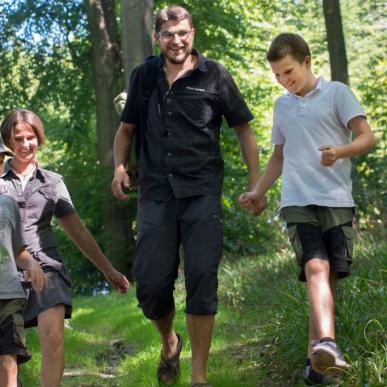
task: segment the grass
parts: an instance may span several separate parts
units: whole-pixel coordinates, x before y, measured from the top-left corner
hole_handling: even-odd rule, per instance
[[[297,275],[292,256],[285,243],[284,248],[265,256],[244,258],[224,261],[220,271],[220,311],[217,316],[217,320],[209,365],[209,379],[214,387],[302,386],[301,376],[305,361],[307,310],[305,286],[296,280]],[[136,303],[134,290],[127,295],[112,294],[105,296],[75,298],[73,317],[66,326],[66,338],[65,342],[67,375],[63,381],[63,386],[92,387],[96,386],[149,387],[156,386],[155,370],[160,350],[159,339],[151,324],[144,318]],[[339,385],[345,386],[385,386],[387,366],[386,325],[387,321],[386,294],[387,244],[384,239],[379,245],[371,237],[363,236],[358,244],[354,270],[351,277],[340,282],[336,312],[338,341],[351,367]],[[185,343],[182,355],[182,377],[179,386],[189,386],[190,353],[183,312],[184,306],[183,282],[180,278],[177,287],[177,309],[176,330],[182,333]],[[27,339],[29,348],[33,354],[33,360],[22,367],[22,379],[26,387],[38,386],[40,361],[36,333],[30,330]],[[109,373],[109,354],[114,340],[121,340],[129,355],[115,361],[115,369]]]

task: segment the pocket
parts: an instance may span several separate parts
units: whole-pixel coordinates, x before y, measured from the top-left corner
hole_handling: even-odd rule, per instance
[[[301,265],[303,260],[303,250],[301,242],[299,236],[296,224],[288,227],[287,230],[289,238],[293,251],[295,252],[296,258],[298,264]]]
[[[206,92],[187,92],[178,95],[178,100],[176,101],[178,108],[179,113],[189,122],[194,126],[200,128],[206,127],[211,120],[213,116],[213,111],[209,96]]]
[[[22,315],[19,313],[15,313],[12,315],[13,325],[13,329],[14,343],[18,346],[24,348],[26,347],[24,328],[24,321]]]
[[[346,252],[347,257],[346,257],[348,261],[352,261],[353,256],[354,242],[354,241],[356,234],[355,230],[352,227],[348,226],[342,226],[342,230],[345,238]]]

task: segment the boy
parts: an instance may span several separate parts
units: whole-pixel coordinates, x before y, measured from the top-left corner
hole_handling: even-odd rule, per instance
[[[46,286],[46,280],[44,274],[39,265],[24,248],[25,244],[23,239],[22,228],[18,207],[14,199],[5,195],[0,195],[0,387],[16,387],[17,383],[17,363],[22,363],[28,361],[30,357],[26,350],[23,324],[24,324],[21,312],[24,305],[26,296],[20,281],[15,263],[21,268],[25,270],[28,274],[34,289],[40,291]],[[2,161],[6,152],[0,140],[0,161]]]
[[[304,378],[307,383],[325,383],[340,375],[348,366],[336,345],[334,327],[334,308],[336,281],[348,275],[352,257],[352,241],[354,233],[352,226],[354,203],[351,192],[352,186],[350,175],[351,166],[350,157],[365,153],[375,145],[375,139],[365,117],[365,113],[354,95],[346,85],[338,82],[328,82],[321,78],[316,78],[311,69],[311,55],[308,45],[301,36],[284,32],[274,39],[267,53],[267,59],[277,80],[288,92],[275,102],[272,133],[274,150],[264,173],[253,190],[241,195],[239,199],[241,206],[258,215],[262,210],[257,204],[282,173],[281,216],[286,222],[289,235],[300,269],[299,280],[307,282],[308,295],[310,310],[308,355]],[[356,138],[351,142],[351,132],[355,132]]]

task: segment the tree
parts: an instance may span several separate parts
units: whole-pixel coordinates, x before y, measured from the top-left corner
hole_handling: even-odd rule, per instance
[[[116,19],[115,0],[86,0],[85,3],[91,37],[92,49],[91,59],[92,63],[96,96],[97,131],[98,145],[98,156],[101,166],[101,177],[105,188],[102,212],[104,229],[106,237],[105,246],[106,251],[115,266],[126,274],[130,274],[130,258],[133,252],[134,242],[130,225],[130,220],[134,217],[130,206],[122,206],[115,200],[110,192],[110,183],[114,166],[113,159],[113,144],[115,132],[118,125],[118,118],[113,105],[113,99],[121,91],[122,79],[122,61],[118,28]]]
[[[143,62],[144,59],[152,53],[152,39],[151,41],[152,31],[153,0],[122,0],[121,9],[122,31],[122,47],[125,77],[125,80],[128,80],[133,68],[137,65]]]
[[[323,0],[323,6],[326,29],[331,71],[331,78],[349,85],[348,67],[345,44],[341,16],[339,0]]]

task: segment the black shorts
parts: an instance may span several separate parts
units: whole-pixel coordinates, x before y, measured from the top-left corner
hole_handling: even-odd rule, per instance
[[[215,314],[217,310],[218,269],[222,253],[223,237],[223,223],[221,217],[221,205],[219,197],[206,195],[184,198],[175,198],[172,193],[166,202],[140,200],[138,205],[137,224],[138,233],[133,273],[137,283],[137,298],[145,316],[151,319],[159,319],[171,313],[175,307],[173,295],[175,281],[177,277],[180,260],[179,249],[181,244],[184,252],[184,268],[186,292],[186,313],[193,314]]]
[[[24,324],[22,314],[22,310],[26,300],[24,299],[7,299],[5,300],[0,300],[0,355],[15,355],[18,364],[20,364],[28,361],[31,357],[27,351],[25,340]]]
[[[352,226],[353,212],[353,208],[331,207],[325,207],[313,205],[303,207],[294,206],[282,208],[281,213],[282,218],[286,221],[290,241],[300,268],[299,279],[304,282],[306,281],[305,270],[305,263],[312,259],[317,258],[330,261],[330,270],[336,274],[338,279],[349,275],[353,256],[353,241],[355,233]]]

